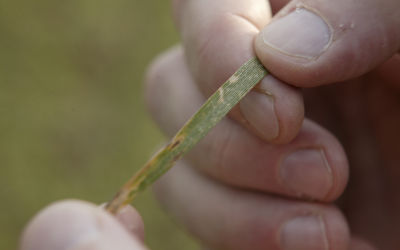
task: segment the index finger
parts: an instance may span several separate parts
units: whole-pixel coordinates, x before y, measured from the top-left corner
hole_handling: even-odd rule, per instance
[[[175,1],[175,16],[181,35],[189,68],[202,92],[208,97],[218,89],[229,77],[247,61],[255,56],[254,47],[254,40],[261,28],[265,26],[271,19],[271,11],[268,2],[264,0],[223,0],[219,1],[207,0],[202,1],[190,0]],[[265,140],[277,144],[286,143],[294,138],[300,129],[304,116],[302,99],[300,90],[281,82],[275,84],[278,80],[273,77],[269,76],[244,98],[230,113],[232,117],[251,131]],[[267,87],[273,84],[275,88]]]

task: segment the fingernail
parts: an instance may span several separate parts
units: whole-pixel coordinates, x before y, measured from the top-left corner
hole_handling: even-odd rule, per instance
[[[277,117],[275,112],[274,101],[272,97],[266,94],[253,90],[252,90],[241,100],[240,104],[240,108],[242,113],[244,117],[257,132],[261,134],[265,139],[269,141],[274,139],[278,136],[279,132],[279,126]]]
[[[272,23],[265,27],[262,32],[263,41],[267,45],[289,55],[311,59],[317,58],[329,46],[331,39],[331,34],[330,29],[326,22],[317,14],[305,8],[299,8],[294,11]]]
[[[145,238],[144,230],[143,229],[144,227],[143,222],[141,218],[139,213],[131,206],[127,205],[124,207],[117,213],[116,218],[124,225],[127,230],[137,237],[143,242],[144,242]]]
[[[329,243],[328,243],[324,224],[323,220],[321,216],[302,216],[293,219],[288,222],[284,227],[281,233],[281,242],[283,250],[329,250]]]
[[[317,199],[322,200],[326,197],[330,190],[332,185],[332,176],[331,169],[327,161],[324,153],[322,149],[301,149],[293,152],[285,158],[281,165],[280,174],[283,183],[289,188],[300,194],[298,195],[306,195]]]

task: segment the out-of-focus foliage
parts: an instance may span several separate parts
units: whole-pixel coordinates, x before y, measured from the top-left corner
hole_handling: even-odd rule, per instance
[[[101,203],[109,199],[118,188],[139,168],[149,159],[151,153],[162,137],[147,115],[143,102],[143,79],[146,66],[155,55],[178,41],[178,37],[171,20],[169,2],[158,0],[73,0],[66,1],[37,0],[2,0],[0,4],[0,249],[15,249],[22,229],[31,217],[49,203],[60,199],[75,198]],[[146,227],[146,241],[150,249],[197,249],[196,244],[184,233],[180,231],[160,209],[149,191],[136,200],[134,204],[143,216]]]

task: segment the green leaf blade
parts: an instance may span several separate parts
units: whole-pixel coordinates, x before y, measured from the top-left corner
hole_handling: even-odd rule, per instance
[[[173,166],[175,162],[188,152],[192,148],[253,88],[268,72],[263,66],[256,56],[247,62],[218,89],[195,114],[181,129],[166,147],[162,149],[138,172],[132,177],[106,205],[106,209],[112,213],[116,214],[123,206],[129,203],[139,194],[154,182]]]

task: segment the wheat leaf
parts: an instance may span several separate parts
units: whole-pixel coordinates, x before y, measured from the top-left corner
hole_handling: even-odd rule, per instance
[[[196,113],[180,130],[167,146],[162,149],[140,170],[121,188],[107,204],[105,208],[108,211],[115,214],[124,206],[129,203],[139,194],[160,177],[173,166],[175,162],[190,150],[194,146],[254,87],[268,72],[255,56],[247,62],[216,91]]]

